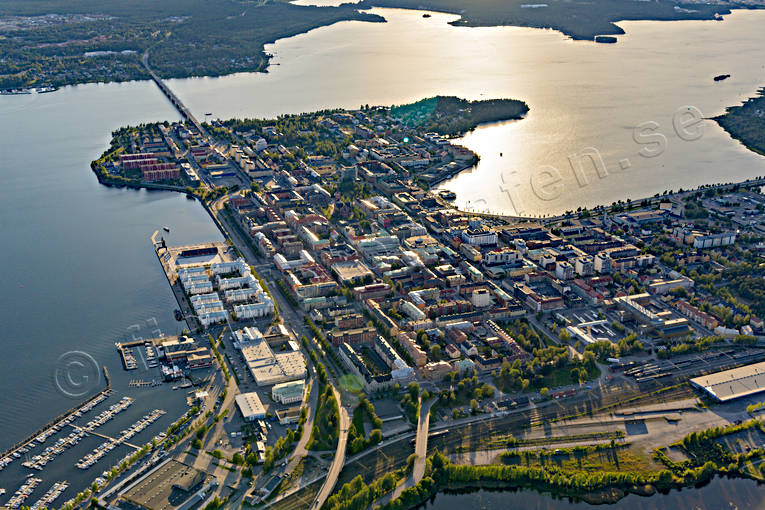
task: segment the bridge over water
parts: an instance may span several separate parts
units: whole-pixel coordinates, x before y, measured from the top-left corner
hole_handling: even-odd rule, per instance
[[[200,123],[182,102],[170,89],[156,73],[150,68],[148,60],[149,56],[148,50],[142,55],[142,63],[150,75],[152,79],[157,85],[162,92],[170,101],[183,117],[187,121],[194,125],[194,126],[203,137],[207,138],[207,134]]]

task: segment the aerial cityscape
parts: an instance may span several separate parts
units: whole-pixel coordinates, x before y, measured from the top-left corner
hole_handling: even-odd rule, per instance
[[[332,0],[6,1],[0,3],[0,133],[3,149],[0,230],[5,250],[0,298],[4,371],[0,379],[0,508],[170,510],[233,508],[292,509],[534,508],[543,509],[765,509],[765,60],[765,4],[759,0],[553,1],[366,0],[347,3]]]

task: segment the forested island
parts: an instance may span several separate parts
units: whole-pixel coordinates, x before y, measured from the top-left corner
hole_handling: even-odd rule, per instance
[[[714,19],[719,15],[729,14],[730,10],[726,6],[695,3],[686,5],[670,1],[640,2],[629,0],[599,0],[595,2],[579,0],[568,1],[560,0],[548,0],[544,2],[530,2],[526,0],[479,0],[467,2],[463,0],[362,0],[361,7],[384,7],[428,10],[461,15],[451,24],[458,26],[516,26],[554,29],[576,40],[594,40],[597,35],[619,35],[625,32],[614,22],[629,20],[699,20]]]
[[[738,140],[751,150],[765,156],[765,88],[761,88],[756,96],[749,99],[741,105],[727,108],[725,113],[713,119],[734,138]]]
[[[297,6],[286,2],[251,3],[234,0],[219,0],[213,3],[205,0],[137,0],[129,2],[89,0],[43,0],[32,2],[24,0],[10,0],[0,3],[0,53],[3,57],[0,67],[0,89],[54,86],[82,83],[148,79],[149,75],[141,62],[144,52],[149,52],[148,64],[163,78],[198,76],[215,76],[244,71],[260,71],[266,68],[269,58],[264,51],[264,44],[346,20],[385,21],[382,17],[361,12],[353,5],[334,7]]]
[[[391,107],[390,112],[392,117],[400,120],[410,126],[425,132],[435,132],[442,135],[451,136],[459,135],[472,130],[478,125],[482,123],[502,121],[522,118],[529,110],[528,105],[522,101],[511,99],[497,99],[472,101],[451,96],[436,96],[405,105]]]

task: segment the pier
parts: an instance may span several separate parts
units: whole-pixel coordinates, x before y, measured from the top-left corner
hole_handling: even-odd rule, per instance
[[[170,101],[183,117],[195,127],[203,137],[207,138],[207,134],[200,123],[188,109],[155,72],[150,68],[148,60],[149,56],[148,50],[142,55],[142,63],[153,80],[162,92]]]
[[[99,433],[93,430],[88,431],[80,427],[73,424],[69,424],[75,430],[87,432],[88,435],[91,435],[115,442],[119,442],[119,443],[130,447],[138,451],[141,447],[126,441],[118,441],[117,439],[107,435]]]
[[[111,392],[111,386],[110,377],[107,369],[104,365],[103,369],[106,382],[106,387],[95,395],[78,405],[63,413],[36,430],[24,439],[0,453],[0,458],[4,458],[11,455],[18,450],[31,442],[35,441],[38,436],[49,431],[62,421],[70,417],[83,408],[94,403],[100,403],[103,397],[107,397]]]

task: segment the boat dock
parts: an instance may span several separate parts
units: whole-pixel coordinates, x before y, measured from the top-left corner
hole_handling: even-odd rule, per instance
[[[75,407],[51,420],[46,424],[35,431],[26,438],[0,453],[0,472],[15,459],[19,459],[32,448],[38,444],[42,444],[50,436],[58,432],[70,422],[79,417],[85,412],[89,411],[98,404],[107,398],[111,392],[111,386],[110,377],[107,369],[104,365],[103,369],[106,382],[106,387],[98,393]]]
[[[69,486],[67,481],[55,482],[52,487],[35,503],[30,508],[30,510],[37,510],[41,508],[51,508],[50,504],[58,498]]]
[[[86,436],[96,428],[113,419],[115,415],[121,412],[132,404],[134,400],[129,397],[123,397],[119,403],[111,405],[108,409],[103,411],[83,427],[74,426],[68,419],[63,423],[71,426],[76,430],[67,436],[59,438],[55,444],[47,447],[39,454],[21,463],[26,468],[42,471],[45,465],[53,460],[67,449],[77,444],[82,438]],[[46,439],[36,439],[41,444]],[[79,416],[76,412],[75,416]]]
[[[92,431],[88,431],[88,434],[105,439],[109,441],[117,442],[117,439],[107,435],[91,430]],[[124,441],[121,443],[123,444],[137,450],[141,447]],[[75,430],[85,430],[80,427],[75,426],[71,425]]]
[[[86,455],[76,463],[76,467],[83,470],[87,469],[97,462],[111,451],[117,447],[124,444],[137,450],[141,447],[127,442],[128,440],[148,427],[165,414],[165,410],[155,409],[136,422],[127,429],[121,431],[119,437],[115,438],[93,432],[94,434],[107,440],[97,447],[90,453]]]
[[[134,370],[138,368],[138,363],[135,355],[132,349],[144,347],[144,355],[139,354],[146,368],[153,368],[158,366],[158,360],[155,341],[160,339],[143,339],[127,342],[116,342],[115,345],[120,356],[124,370]]]

